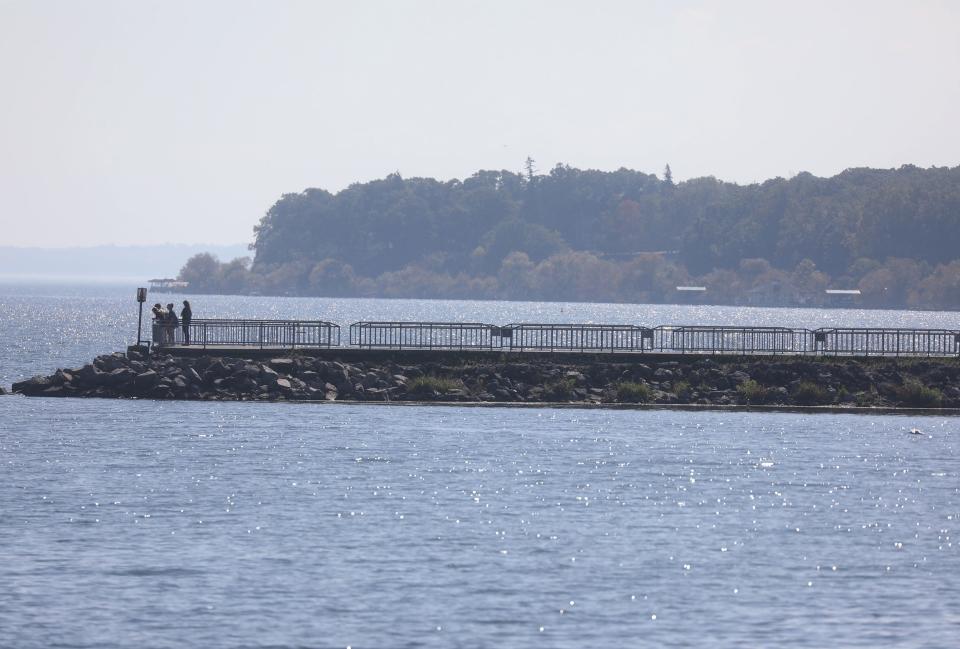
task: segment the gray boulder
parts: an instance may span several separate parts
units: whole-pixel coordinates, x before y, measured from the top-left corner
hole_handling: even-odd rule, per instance
[[[93,364],[99,371],[109,372],[121,366],[126,364],[126,357],[121,361],[116,358],[112,355],[100,355],[94,359]]]
[[[117,368],[108,374],[106,378],[105,384],[109,386],[118,387],[131,385],[138,373],[128,368]]]
[[[139,389],[147,389],[152,388],[158,384],[160,380],[160,376],[154,370],[149,370],[147,371],[136,375],[134,379],[134,385]]]
[[[51,386],[50,377],[36,376],[24,381],[14,383],[12,386],[12,392],[28,395],[34,395],[39,394],[45,389]]]
[[[230,374],[230,370],[220,359],[210,364],[207,369],[206,372],[210,374],[215,378],[223,378]]]
[[[279,373],[272,368],[266,365],[261,366],[260,380],[266,384],[271,386],[276,384],[280,377]]]
[[[169,387],[162,385],[156,385],[147,392],[148,396],[155,399],[171,399],[175,397],[172,391]]]
[[[99,386],[104,384],[108,375],[107,373],[102,371],[92,364],[87,364],[80,369],[76,377],[80,385],[88,387],[92,387]]]
[[[290,358],[275,358],[270,360],[270,366],[279,372],[288,374],[292,373],[295,369],[296,364],[294,360]]]
[[[323,387],[323,392],[326,399],[331,401],[336,400],[339,395],[339,391],[337,387],[330,383],[325,383]]]
[[[653,372],[653,378],[660,380],[668,380],[673,378],[673,372],[669,369],[663,368],[665,367],[660,367]]]

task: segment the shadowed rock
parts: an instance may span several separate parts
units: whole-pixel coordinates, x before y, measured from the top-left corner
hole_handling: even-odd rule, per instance
[[[137,374],[134,379],[134,386],[139,389],[146,389],[154,387],[159,383],[160,377],[154,370],[148,370],[140,374]]]

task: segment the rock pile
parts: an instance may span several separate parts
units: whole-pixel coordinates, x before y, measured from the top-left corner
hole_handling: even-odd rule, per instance
[[[258,360],[208,356],[195,358],[114,354],[100,356],[92,363],[77,369],[58,369],[54,374],[13,384],[13,392],[33,396],[122,397],[210,400],[287,400],[547,402],[695,404],[710,405],[848,405],[898,407],[960,407],[960,364],[954,359],[924,361],[807,359],[745,359],[719,361],[701,356],[669,361],[646,357],[639,362],[532,360],[494,362],[453,355],[450,363],[399,364],[382,355],[378,361],[349,362],[304,356]]]

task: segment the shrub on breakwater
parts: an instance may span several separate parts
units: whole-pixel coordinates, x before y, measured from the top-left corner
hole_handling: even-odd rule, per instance
[[[639,402],[641,403],[649,401],[652,395],[651,389],[646,383],[642,383],[629,381],[625,381],[617,384],[617,395],[620,400],[626,402]]]

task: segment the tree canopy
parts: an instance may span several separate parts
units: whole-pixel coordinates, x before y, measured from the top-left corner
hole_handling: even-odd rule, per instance
[[[538,176],[531,158],[522,172],[482,170],[461,181],[403,177],[397,173],[333,193],[317,188],[282,196],[255,226],[254,263],[231,262],[231,267],[205,257],[192,259],[180,274],[197,290],[319,295],[359,295],[639,301],[674,301],[678,282],[695,281],[708,287],[700,299],[715,302],[825,304],[824,288],[861,288],[865,306],[957,307],[956,274],[960,261],[955,242],[960,234],[960,168],[850,169],[828,179],[806,173],[744,186],[708,177],[676,182],[668,164],[662,177],[627,169],[605,172],[560,165]]]

